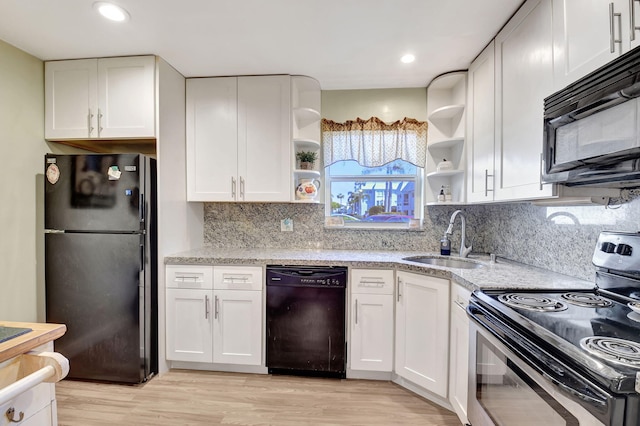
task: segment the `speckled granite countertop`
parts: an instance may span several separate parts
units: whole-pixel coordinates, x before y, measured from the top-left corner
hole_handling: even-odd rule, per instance
[[[403,260],[407,257],[424,256],[442,257],[435,253],[388,251],[320,250],[249,249],[217,249],[204,247],[199,249],[178,253],[165,257],[165,264],[204,264],[227,265],[315,265],[346,266],[354,268],[382,268],[421,273],[448,279],[460,284],[471,290],[478,289],[539,289],[543,290],[558,289],[586,289],[595,287],[593,282],[571,277],[499,258],[496,263],[490,263],[488,255],[473,255],[468,259],[485,265],[481,268],[469,269],[451,268],[424,264]]]

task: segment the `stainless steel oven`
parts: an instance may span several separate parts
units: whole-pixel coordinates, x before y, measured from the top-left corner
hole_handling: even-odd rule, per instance
[[[540,351],[527,349],[516,343],[517,339],[512,336],[501,325],[491,324],[479,308],[471,307],[470,348],[470,370],[468,416],[470,423],[474,426],[508,425],[519,426],[553,426],[557,425],[580,426],[601,425],[605,424],[581,404],[586,403],[597,409],[604,415],[608,415],[616,406],[606,392]]]
[[[567,289],[550,288],[543,283],[536,289],[474,291],[471,297],[467,310],[470,320],[470,376],[468,398],[468,417],[473,426],[579,425],[640,426],[640,233],[602,232],[596,244],[592,261],[596,267],[595,282],[591,288]]]

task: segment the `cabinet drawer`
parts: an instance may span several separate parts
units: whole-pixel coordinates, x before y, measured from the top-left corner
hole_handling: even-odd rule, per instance
[[[248,267],[240,266],[236,267],[232,266],[215,266],[213,272],[214,289],[245,290],[262,290],[263,286],[263,271],[262,267]]]
[[[19,424],[26,424],[35,414],[49,406],[52,402],[54,393],[53,388],[54,385],[49,383],[42,383],[19,395],[5,404],[0,406],[0,414],[2,417],[0,420],[0,425]],[[14,409],[13,418],[16,420],[20,418],[20,413],[24,413],[23,422],[17,423],[13,423],[9,421],[5,414],[10,408]]]
[[[351,294],[393,294],[394,290],[394,270],[370,269],[351,269],[351,279],[349,284],[351,289]]]
[[[203,289],[213,289],[213,267],[204,265],[167,265],[165,279],[167,288]]]
[[[451,297],[452,309],[456,307],[466,310],[470,299],[471,291],[459,284],[452,283],[451,288]]]

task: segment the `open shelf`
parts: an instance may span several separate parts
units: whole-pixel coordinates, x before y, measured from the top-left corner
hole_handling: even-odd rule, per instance
[[[312,108],[304,107],[297,107],[293,111],[297,126],[299,128],[305,127],[313,123],[318,122],[321,118],[320,112]]]
[[[310,179],[316,178],[314,179],[320,178],[321,174],[320,171],[315,170],[297,169],[293,171],[295,172],[296,177],[301,178],[312,178]]]
[[[293,140],[295,147],[300,149],[301,150],[311,151],[320,150],[320,142],[316,140],[309,139],[303,138],[294,138]]]
[[[461,114],[464,110],[465,106],[461,104],[454,105],[449,105],[438,108],[431,112],[428,117],[428,120],[432,121],[445,120],[451,119],[457,115]]]
[[[455,170],[437,171],[431,172],[427,174],[427,178],[438,177],[449,177],[459,175],[464,173],[464,170],[459,170],[457,169]]]
[[[443,139],[443,140],[428,142],[427,147],[429,150],[434,149],[446,149],[463,144],[465,139],[464,137],[454,137],[456,138]]]

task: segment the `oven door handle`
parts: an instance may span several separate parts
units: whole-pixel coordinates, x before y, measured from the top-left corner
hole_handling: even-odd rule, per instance
[[[546,372],[541,370],[542,369],[535,368],[543,377],[553,385],[558,387],[562,389],[562,391],[567,393],[590,404],[595,405],[601,406],[603,408],[607,406],[607,401],[603,399],[597,398],[583,393],[569,386],[564,383],[559,379],[552,376]]]
[[[545,380],[553,386],[560,388],[564,392],[590,404],[606,408],[608,404],[606,397],[598,398],[584,393],[567,384],[562,376],[566,373],[574,375],[572,371],[566,371],[560,366],[553,368],[556,366],[533,362],[531,358],[538,359],[550,358],[543,350],[527,344],[523,341],[518,341],[522,349],[516,347],[493,330],[496,328],[507,335],[511,334],[509,329],[495,321],[489,321],[478,307],[469,305],[467,309],[468,317],[480,328],[490,333],[492,337],[496,339],[530,367],[540,374]]]

